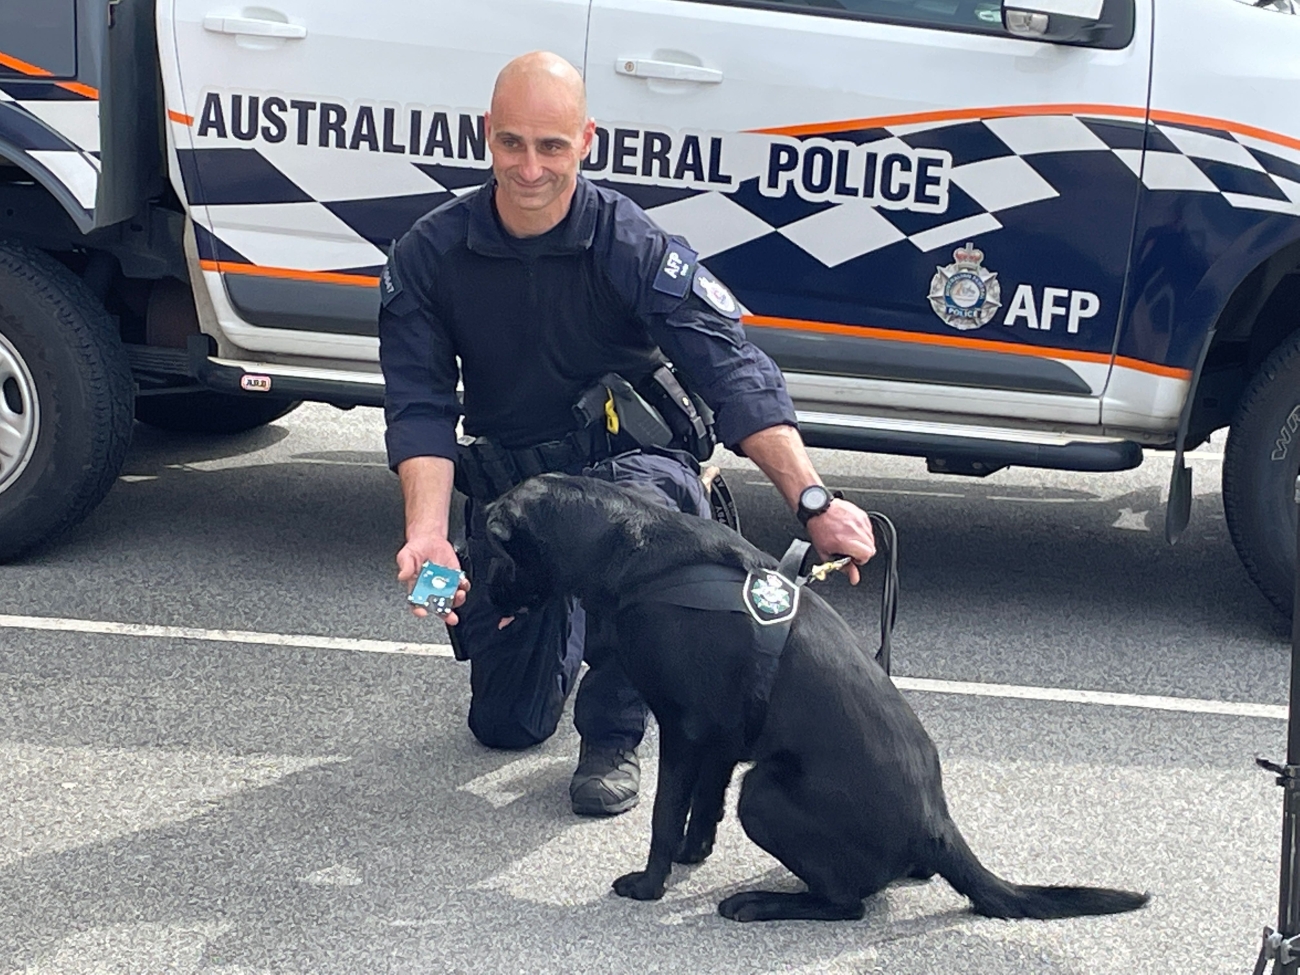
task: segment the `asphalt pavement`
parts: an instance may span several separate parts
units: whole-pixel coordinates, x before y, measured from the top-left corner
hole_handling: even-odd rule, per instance
[[[899,525],[902,587],[893,674],[939,747],[952,814],[984,863],[1015,882],[1104,884],[1152,891],[1151,905],[1131,915],[1046,922],[981,920],[943,881],[899,884],[869,900],[861,922],[736,924],[716,915],[717,900],[749,886],[797,890],[798,882],[726,819],[714,855],[700,867],[676,868],[663,901],[637,904],[612,895],[610,880],[644,863],[650,803],[611,821],[578,820],[566,807],[577,738],[567,719],[553,740],[523,753],[483,749],[465,729],[468,670],[450,657],[442,624],[411,618],[393,574],[403,521],[397,482],[383,462],[381,414],[309,404],[263,430],[218,441],[140,428],[122,478],[101,507],[59,544],[0,570],[0,973],[102,973],[731,973],[1250,973],[1264,924],[1275,922],[1282,794],[1254,757],[1284,758],[1289,628],[1250,583],[1232,551],[1219,502],[1220,441],[1192,454],[1197,490],[1191,525],[1176,547],[1164,544],[1162,502],[1171,461],[1155,453],[1135,472],[1097,476],[1011,469],[979,481],[926,474],[922,460],[815,451],[826,481]],[[800,527],[751,464],[722,456],[750,540],[778,555]],[[868,641],[877,627],[878,574],[856,589],[836,577],[821,591]],[[653,729],[643,751],[648,799],[655,776]]]

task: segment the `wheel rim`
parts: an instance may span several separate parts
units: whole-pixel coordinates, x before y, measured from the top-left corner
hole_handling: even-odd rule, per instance
[[[22,358],[4,335],[0,333],[0,493],[16,481],[30,461],[37,442],[39,430],[39,407],[34,380]]]

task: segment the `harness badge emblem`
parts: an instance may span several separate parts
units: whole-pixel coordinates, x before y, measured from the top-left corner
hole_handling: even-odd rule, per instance
[[[763,571],[758,573],[750,572],[746,578],[744,588],[744,604],[751,615],[760,625],[770,625],[784,622],[792,618],[797,610],[799,592],[795,584],[778,573],[771,571]]]
[[[937,268],[931,282],[928,297],[933,310],[949,326],[964,331],[977,329],[989,323],[1001,307],[999,282],[995,273],[982,266],[985,254],[970,242],[953,252],[954,263]]]

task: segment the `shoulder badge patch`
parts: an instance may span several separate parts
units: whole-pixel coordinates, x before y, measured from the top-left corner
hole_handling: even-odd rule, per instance
[[[981,265],[985,254],[970,242],[953,252],[954,263],[943,267],[937,267],[931,282],[928,298],[935,313],[950,326],[961,331],[977,329],[991,321],[1000,306],[1000,285],[995,274]]]
[[[693,283],[693,291],[716,311],[728,318],[737,319],[741,317],[739,304],[729,290],[716,278],[702,267],[697,267]]]
[[[394,253],[390,251],[389,259],[381,272],[379,282],[381,305],[386,306],[402,292],[403,287],[394,262]]]
[[[696,268],[697,253],[678,240],[670,239],[653,285],[654,290],[679,298],[684,297]]]
[[[784,622],[793,618],[798,608],[799,590],[794,583],[775,571],[765,570],[758,572],[750,572],[744,581],[743,600],[746,608],[754,619],[761,625],[771,625]]]

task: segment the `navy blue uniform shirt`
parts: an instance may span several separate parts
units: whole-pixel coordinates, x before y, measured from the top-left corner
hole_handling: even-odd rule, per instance
[[[779,424],[795,425],[794,411],[779,370],[769,357],[746,339],[733,298],[696,262],[693,250],[661,229],[631,199],[579,177],[569,214],[554,230],[535,238],[512,238],[498,221],[493,200],[494,181],[423,216],[396,244],[381,277],[380,360],[386,384],[387,457],[392,468],[411,456],[456,457],[458,359],[464,394],[464,431],[513,448],[559,439],[576,427],[572,407],[583,391],[609,370],[635,381],[659,364],[659,349],[714,411],[718,438],[731,449],[751,433]]]

